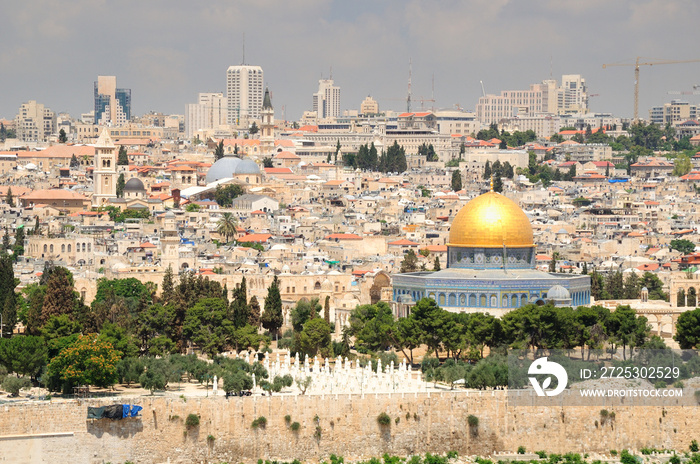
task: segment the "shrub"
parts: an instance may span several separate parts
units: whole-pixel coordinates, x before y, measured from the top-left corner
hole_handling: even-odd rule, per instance
[[[321,425],[317,425],[315,429],[314,436],[316,439],[320,440],[322,435],[322,428],[319,426]]]
[[[300,425],[299,422],[293,422],[292,424],[291,422],[290,428],[291,430],[296,432],[297,431],[300,429]]]
[[[190,413],[187,417],[185,421],[185,423],[186,427],[192,429],[190,428],[198,427],[200,423],[200,419],[199,416],[193,413]]]
[[[669,464],[681,464],[681,461],[679,457],[675,454],[669,458]]]
[[[469,427],[478,427],[479,423],[479,418],[473,415],[469,415],[467,419],[467,420]]]
[[[617,456],[618,453],[617,450],[613,450],[615,449],[611,450],[610,451],[611,456]]]
[[[689,450],[694,453],[698,452],[699,448],[697,440],[693,439],[691,442],[690,446],[689,444]]]
[[[30,378],[22,377],[19,378],[12,375],[6,377],[2,383],[2,388],[13,396],[18,396],[21,389],[23,389],[31,387],[31,383],[29,379]]]
[[[453,459],[458,457],[458,453],[455,451],[449,451],[446,456],[449,459]]]
[[[517,454],[525,454],[526,452],[526,448],[523,446],[519,446],[517,449]]]
[[[391,419],[387,413],[383,412],[379,414],[377,418],[377,422],[382,426],[389,426],[391,423]]]
[[[289,425],[291,421],[291,416],[289,415],[285,415],[284,420],[287,425]]]
[[[535,455],[536,453],[540,459],[546,459],[547,457],[547,453],[544,451],[535,451]]]
[[[600,417],[604,419],[608,417],[609,413],[606,409],[602,409],[600,412]]]
[[[261,416],[254,420],[253,419],[252,426],[254,428],[265,428],[267,423],[267,419],[263,416]]]
[[[637,464],[637,458],[631,454],[626,450],[623,450],[620,454],[620,462],[623,464]]]
[[[400,421],[400,417],[398,415],[395,419],[395,424],[397,424],[398,425]]]
[[[212,443],[215,441],[215,437],[211,434],[210,433],[207,437],[207,442]]]
[[[682,389],[684,388],[684,384],[681,380],[677,381],[673,384],[674,388],[678,388]]]

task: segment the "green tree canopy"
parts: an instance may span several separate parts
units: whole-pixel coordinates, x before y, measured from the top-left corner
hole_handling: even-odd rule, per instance
[[[692,310],[683,312],[678,318],[676,325],[676,333],[674,336],[674,340],[678,342],[681,349],[695,349],[700,348],[700,308],[696,308]]]
[[[695,245],[692,241],[685,239],[675,239],[670,242],[670,247],[672,250],[676,250],[682,253],[684,255],[692,254],[695,250]]]
[[[111,343],[101,340],[97,334],[79,335],[75,342],[65,348],[55,357],[51,361],[48,366],[48,375],[55,380],[49,383],[49,387],[53,392],[63,388],[63,391],[70,391],[70,387],[77,385],[93,385],[99,387],[107,387],[117,382],[116,365],[120,357],[120,353],[112,348]],[[56,382],[59,378],[61,382]]]
[[[11,338],[4,338],[0,339],[0,365],[4,365],[8,372],[35,377],[40,371],[42,367],[46,365],[48,352],[47,347],[43,338],[36,336],[15,336]]]

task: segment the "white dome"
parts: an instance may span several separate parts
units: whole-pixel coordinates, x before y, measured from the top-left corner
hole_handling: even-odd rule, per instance
[[[547,295],[547,300],[567,300],[571,298],[570,293],[566,288],[560,285],[555,285],[548,290]]]
[[[240,158],[234,157],[223,157],[214,163],[207,172],[206,179],[207,184],[223,179],[233,177],[237,167],[242,161]]]

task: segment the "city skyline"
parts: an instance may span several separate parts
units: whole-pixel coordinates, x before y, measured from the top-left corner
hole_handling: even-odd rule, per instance
[[[340,110],[357,109],[368,94],[378,101],[380,109],[405,110],[409,64],[412,60],[412,108],[421,109],[421,100],[434,99],[437,108],[459,107],[474,111],[483,88],[492,95],[508,89],[527,89],[531,84],[566,74],[581,74],[587,81],[591,110],[631,118],[633,105],[634,66],[602,69],[603,63],[633,63],[637,55],[653,60],[697,60],[686,36],[700,10],[700,4],[687,0],[608,3],[596,0],[578,4],[543,1],[521,2],[493,1],[448,2],[435,5],[419,1],[345,4],[331,1],[310,0],[292,5],[280,2],[215,2],[203,6],[182,2],[164,10],[156,3],[139,6],[139,17],[132,16],[133,7],[83,2],[56,7],[36,1],[8,5],[0,22],[6,34],[6,46],[0,54],[3,81],[8,90],[0,96],[0,117],[13,119],[20,104],[34,99],[57,113],[65,111],[76,117],[92,108],[92,85],[96,75],[116,75],[122,87],[133,89],[133,115],[154,111],[180,114],[199,92],[226,92],[224,77],[227,67],[243,63],[243,39],[245,33],[245,63],[265,69],[265,81],[275,100],[276,117],[295,120],[312,107],[308,97],[315,92],[320,78],[328,78],[332,67],[334,83],[344,91]],[[640,117],[648,118],[649,110],[679,97],[666,92],[692,90],[700,63],[642,67],[640,81]],[[124,34],[97,34],[100,23],[89,20],[96,15],[130,23]],[[682,94],[680,98],[698,104],[700,96]],[[85,35],[102,38],[98,41],[84,41]]]

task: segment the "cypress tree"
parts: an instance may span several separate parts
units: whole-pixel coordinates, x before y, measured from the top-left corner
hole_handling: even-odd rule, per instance
[[[330,296],[327,295],[325,299],[324,306],[324,319],[326,323],[330,324]]]
[[[250,319],[247,296],[246,280],[244,276],[239,287],[234,292],[234,299],[231,305],[231,312],[234,324],[237,327],[242,327],[246,325]]]
[[[162,289],[161,298],[164,304],[167,304],[173,302],[174,292],[173,271],[171,266],[169,265],[165,272],[162,283]]]
[[[260,325],[260,321],[261,315],[260,310],[260,306],[256,296],[252,296],[249,303],[248,308],[248,313],[249,317],[248,320],[248,324],[256,328],[257,329]]]
[[[279,288],[279,280],[277,276],[275,276],[272,283],[268,289],[268,293],[264,301],[264,310],[261,318],[262,326],[271,332],[277,334],[283,323],[282,304]]]
[[[117,165],[121,165],[126,166],[129,164],[128,159],[127,151],[125,147],[126,146],[121,146],[119,150],[117,162]]]
[[[16,299],[15,288],[18,282],[15,278],[11,258],[8,254],[3,254],[0,258],[0,310],[3,316],[3,326],[0,328],[3,332],[3,336],[11,336],[14,328],[17,322]]]
[[[42,311],[42,319],[44,323],[51,317],[66,314],[71,314],[75,306],[75,302],[73,285],[74,285],[71,273],[65,267],[56,267],[51,273],[47,283],[46,294]]]

